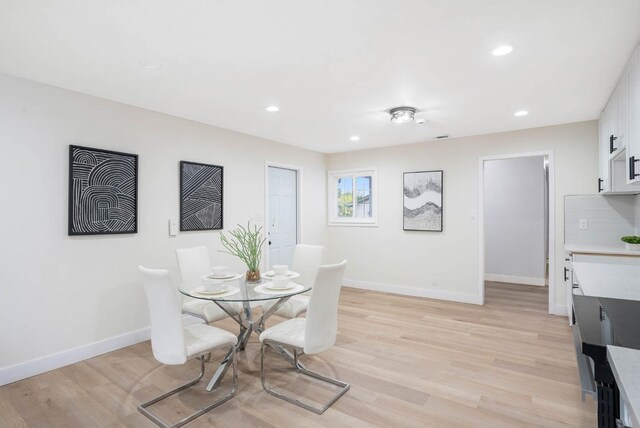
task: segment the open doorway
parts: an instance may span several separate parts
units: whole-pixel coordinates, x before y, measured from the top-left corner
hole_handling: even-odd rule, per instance
[[[491,284],[492,290],[499,293],[501,284],[511,290],[519,290],[543,296],[549,313],[555,313],[555,301],[553,215],[555,211],[553,200],[553,159],[551,151],[486,157],[480,160],[480,209],[479,213],[480,245],[480,294],[484,303],[485,284]]]

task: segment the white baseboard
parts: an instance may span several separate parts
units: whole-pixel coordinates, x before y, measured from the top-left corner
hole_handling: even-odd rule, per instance
[[[485,273],[485,281],[500,282],[518,284],[540,286],[545,286],[545,278],[527,277],[518,276],[495,274],[491,274]]]
[[[134,344],[150,339],[150,327],[138,330],[134,331],[81,346],[43,357],[38,358],[11,366],[0,368],[0,386],[4,385],[39,374],[62,367]]]
[[[463,293],[458,293],[432,289],[428,288],[421,288],[408,286],[388,284],[356,280],[344,279],[343,282],[344,286],[353,288],[390,293],[402,295],[421,297],[465,303],[476,304],[481,304],[480,297],[476,295]]]

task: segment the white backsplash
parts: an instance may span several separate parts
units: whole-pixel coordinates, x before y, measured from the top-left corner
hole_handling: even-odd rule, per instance
[[[623,245],[619,237],[638,233],[640,226],[640,195],[618,195],[612,196],[590,195],[571,195],[565,197],[564,204],[565,220],[565,235],[564,240],[565,244],[580,245]],[[579,229],[580,219],[587,219],[587,230]]]

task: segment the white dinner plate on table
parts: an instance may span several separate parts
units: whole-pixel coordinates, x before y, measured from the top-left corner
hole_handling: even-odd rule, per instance
[[[213,291],[205,290],[203,286],[198,287],[190,293],[198,295],[205,297],[223,297],[233,295],[240,291],[237,287],[227,286],[229,285],[223,285],[217,290]]]
[[[299,273],[289,270],[288,270],[286,274],[284,276],[288,277],[290,279],[294,279],[299,277],[300,275]],[[275,271],[271,270],[263,274],[264,277],[270,279],[277,275]]]
[[[241,278],[245,275],[243,274],[233,274],[217,277],[219,276],[213,276],[212,274],[208,274],[201,277],[202,280],[211,281],[229,281],[236,280]]]
[[[208,274],[207,277],[209,279],[223,280],[232,278],[233,277],[237,275],[233,273],[227,273],[229,274],[218,275],[212,274]]]
[[[283,288],[275,288],[271,282],[266,282],[268,283],[261,284],[255,287],[254,291],[260,294],[272,294],[274,295],[295,293],[304,290],[304,287],[305,286],[293,283],[290,283],[291,287]]]

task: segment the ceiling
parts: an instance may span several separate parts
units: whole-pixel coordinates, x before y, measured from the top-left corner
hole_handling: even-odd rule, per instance
[[[640,1],[636,0],[303,0],[181,0],[49,0],[0,0],[0,72],[188,119],[323,152],[335,152],[419,142],[447,133],[459,137],[593,119],[598,116],[636,43],[640,40]],[[387,110],[401,105],[415,106],[425,124],[391,124]],[[502,43],[514,46],[512,54],[496,58],[490,52]],[[281,107],[277,114],[264,111],[269,104]],[[516,110],[529,110],[528,116],[514,117]],[[357,143],[349,140],[354,134],[361,137]]]

